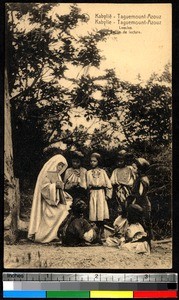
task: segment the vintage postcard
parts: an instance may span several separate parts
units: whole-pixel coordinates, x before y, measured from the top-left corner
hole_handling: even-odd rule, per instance
[[[119,270],[132,269],[172,269],[172,202],[171,185],[172,135],[171,131],[172,115],[172,5],[168,3],[145,3],[138,4],[102,3],[5,3],[5,10],[5,163],[4,226],[4,268],[27,269],[37,268],[58,269],[115,269]]]

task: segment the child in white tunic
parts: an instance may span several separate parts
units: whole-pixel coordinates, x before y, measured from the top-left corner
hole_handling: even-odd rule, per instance
[[[109,211],[107,201],[109,199],[111,199],[112,195],[112,186],[110,180],[107,175],[105,170],[99,167],[99,166],[101,162],[101,158],[100,154],[94,152],[91,156],[91,165],[92,169],[88,171],[87,172],[87,186],[89,190],[90,194],[89,207],[89,220],[92,221],[96,222],[96,224],[99,229],[99,241],[101,244],[101,238],[103,234],[104,230],[104,222],[102,222],[106,219],[109,219]]]
[[[87,170],[81,166],[84,155],[79,151],[75,151],[72,153],[72,157],[71,164],[72,162],[72,167],[68,168],[65,172],[64,181],[65,186],[65,190],[72,196],[73,200],[73,202],[80,198],[86,198],[86,188],[87,190],[86,181],[86,174]]]

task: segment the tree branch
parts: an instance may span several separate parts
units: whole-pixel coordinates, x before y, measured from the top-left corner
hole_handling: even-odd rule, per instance
[[[42,71],[44,66],[42,64],[42,67],[38,73],[38,74],[34,79],[31,85],[24,90],[18,94],[14,96],[10,99],[10,103],[12,101],[18,100],[17,99],[22,96],[26,96],[27,95],[29,90],[33,88],[40,78],[41,76]]]
[[[133,141],[130,140],[126,131],[124,127],[122,125],[122,129],[126,139],[129,144],[131,145]]]
[[[160,187],[153,189],[147,192],[149,193],[146,194],[151,194],[155,192],[160,191],[169,186],[172,186],[169,184],[165,184],[167,185],[164,185]]]
[[[50,140],[52,139],[53,135],[57,129],[57,126],[55,126],[55,129],[54,127],[50,133],[46,135],[46,139],[50,142],[52,142]],[[60,119],[58,119],[58,123],[62,122],[66,116],[65,115]]]
[[[99,122],[99,120],[94,120],[90,126],[86,129],[86,134],[88,131],[94,124]]]

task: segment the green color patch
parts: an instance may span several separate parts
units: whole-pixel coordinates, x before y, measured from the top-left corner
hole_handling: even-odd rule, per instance
[[[90,298],[90,292],[88,291],[47,291],[47,298]]]

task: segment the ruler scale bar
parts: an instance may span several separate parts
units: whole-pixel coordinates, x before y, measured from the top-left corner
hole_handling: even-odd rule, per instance
[[[143,273],[139,274],[133,273],[126,273],[122,274],[112,273],[26,273],[14,272],[16,273],[4,272],[3,275],[3,281],[61,281],[71,281],[75,282],[75,281],[79,282],[83,281],[90,282],[124,282],[153,283],[151,282],[158,283],[165,282],[178,283],[178,274],[174,273],[153,273],[147,274]]]

